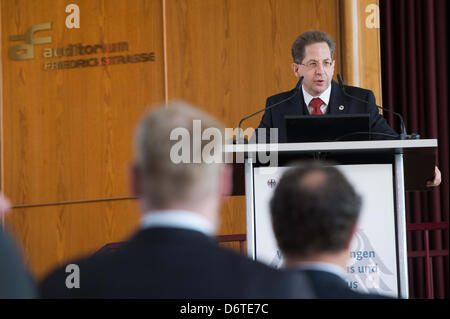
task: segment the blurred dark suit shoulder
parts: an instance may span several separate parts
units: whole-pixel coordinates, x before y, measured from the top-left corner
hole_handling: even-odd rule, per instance
[[[0,299],[6,298],[9,299],[28,299],[37,297],[37,291],[34,279],[25,266],[16,246],[7,233],[6,233],[0,228]]]
[[[304,273],[310,281],[318,299],[393,299],[388,297],[376,294],[367,294],[356,291],[349,288],[347,282],[336,275],[328,272],[323,271],[309,270],[298,270],[298,272]]]
[[[214,239],[195,231],[171,228],[150,228],[139,232],[122,247],[111,253],[89,257],[72,263],[79,265],[80,273],[80,288],[67,289],[64,282],[67,275],[61,267],[44,280],[40,287],[42,297],[48,298],[198,298],[308,298],[312,296],[304,276],[294,276],[287,272],[281,272],[220,247],[215,243]]]

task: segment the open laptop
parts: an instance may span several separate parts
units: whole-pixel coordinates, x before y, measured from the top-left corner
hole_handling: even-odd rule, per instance
[[[286,135],[288,143],[308,142],[350,141],[367,140],[371,140],[369,114],[345,114],[343,115],[309,115],[305,116],[291,115],[285,116],[286,126]]]

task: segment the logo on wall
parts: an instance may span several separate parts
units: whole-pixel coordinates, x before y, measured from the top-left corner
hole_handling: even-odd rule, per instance
[[[53,48],[49,47],[44,47],[41,55],[44,59],[48,59],[43,64],[43,70],[53,70],[70,69],[90,67],[140,63],[155,61],[155,52],[147,52],[131,54],[128,53],[130,48],[129,43],[125,41],[120,42],[106,43],[102,42],[93,44],[73,43],[65,46]],[[52,36],[36,37],[35,32],[51,30],[52,25],[51,22],[32,25],[24,34],[14,35],[10,37],[10,41],[22,41],[26,42],[9,47],[9,55],[11,59],[16,61],[31,60],[35,58],[35,46],[39,45],[52,43]],[[70,12],[65,23],[67,29],[80,28],[80,11],[77,5],[71,4],[66,7],[66,12]]]
[[[10,41],[25,41],[25,43],[16,45],[11,47],[9,51],[10,58],[14,60],[28,60],[34,58],[34,46],[41,44],[47,44],[52,42],[52,37],[39,37],[37,38],[33,37],[35,33],[39,31],[50,30],[51,28],[51,22],[31,26],[25,34],[19,35],[14,35],[10,37]]]

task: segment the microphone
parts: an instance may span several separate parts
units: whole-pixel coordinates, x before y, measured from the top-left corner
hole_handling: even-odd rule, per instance
[[[243,139],[242,134],[242,129],[241,127],[243,122],[248,119],[264,111],[269,110],[293,98],[297,95],[300,90],[304,78],[305,77],[301,76],[298,81],[295,90],[294,94],[287,98],[274,104],[264,108],[256,112],[241,119],[238,125],[238,139],[237,144],[242,144]]]
[[[416,134],[407,135],[409,134],[407,134],[405,125],[403,119],[402,115],[396,112],[380,106],[376,105],[375,106],[379,109],[389,112],[399,117],[401,129],[400,139],[404,140],[405,139],[415,139],[420,138],[420,135]],[[349,94],[345,91],[344,84],[340,74],[337,74],[338,82],[339,80],[339,85],[341,89],[344,94],[345,95],[349,97],[365,104],[368,104],[368,101],[366,101],[357,97],[353,96]]]

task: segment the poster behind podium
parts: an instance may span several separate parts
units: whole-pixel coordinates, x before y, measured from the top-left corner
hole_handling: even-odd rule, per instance
[[[352,242],[347,265],[347,280],[349,287],[361,292],[369,292],[398,297],[398,284],[397,257],[396,246],[393,174],[393,168],[391,164],[371,164],[369,165],[341,165],[337,166],[353,185],[363,199],[361,214],[357,228],[357,232]],[[269,202],[276,185],[282,174],[289,167],[281,167],[275,170],[269,167],[254,168],[255,200],[255,245],[256,259],[277,268],[282,267],[283,258],[277,246],[271,226],[269,210]]]

